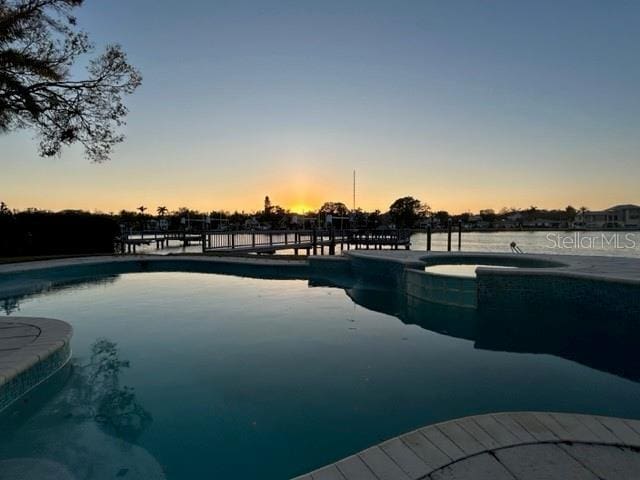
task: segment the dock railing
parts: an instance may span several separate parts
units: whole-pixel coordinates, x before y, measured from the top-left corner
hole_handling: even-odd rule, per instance
[[[177,241],[184,247],[194,244],[200,244],[203,252],[230,252],[273,253],[277,250],[293,250],[296,255],[301,250],[305,250],[307,254],[324,254],[326,248],[329,254],[335,254],[337,245],[341,250],[356,249],[409,248],[411,231],[403,229],[355,229],[313,228],[296,230],[235,230],[167,231],[151,230],[123,232],[120,238],[120,252],[125,253],[135,253],[138,246],[155,244],[156,249],[162,249]]]
[[[326,246],[329,254],[335,254],[336,246],[340,244],[341,250],[353,248],[379,249],[385,246],[396,249],[400,247],[409,248],[411,231],[407,230],[358,230],[354,229],[344,230],[329,229],[325,229],[249,231],[208,231],[202,232],[202,240],[203,252],[212,251],[235,251],[240,250],[270,253],[276,250],[288,249],[293,250],[297,254],[300,249],[317,255],[318,249],[322,255]]]

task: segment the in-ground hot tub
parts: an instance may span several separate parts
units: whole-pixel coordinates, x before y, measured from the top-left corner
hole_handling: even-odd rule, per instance
[[[496,265],[484,263],[482,264],[468,264],[449,264],[433,265],[425,267],[425,272],[431,274],[467,278],[476,278],[476,269],[480,267],[485,268],[518,268],[512,266]]]
[[[406,290],[407,294],[429,302],[471,308],[476,308],[478,304],[478,286],[477,275],[479,270],[485,273],[523,268],[531,269],[544,268],[553,268],[565,266],[565,264],[545,259],[525,258],[514,255],[481,255],[475,256],[454,254],[441,257],[428,257],[421,259],[425,266],[423,270],[411,269],[406,270]]]

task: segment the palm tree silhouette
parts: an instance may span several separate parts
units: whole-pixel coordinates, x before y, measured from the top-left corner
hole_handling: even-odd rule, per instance
[[[582,227],[586,227],[585,215],[588,210],[589,210],[588,207],[584,206],[582,206],[579,208],[581,224]]]
[[[158,215],[162,217],[168,213],[168,208],[165,206],[159,206],[158,205],[157,210]]]
[[[144,219],[142,216],[147,208],[143,205],[140,206],[136,209],[139,210],[141,215],[140,220],[140,227],[142,238],[144,238],[144,230],[145,228]]]

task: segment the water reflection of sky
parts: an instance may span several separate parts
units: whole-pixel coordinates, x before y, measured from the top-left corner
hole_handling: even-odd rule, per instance
[[[381,291],[343,290],[324,287],[312,288],[303,280],[262,280],[219,275],[172,273],[123,274],[107,282],[94,282],[21,299],[19,315],[60,317],[74,324],[74,363],[79,366],[90,365],[96,342],[117,346],[117,362],[127,362],[127,368],[119,368],[117,383],[84,397],[103,408],[103,416],[80,415],[88,410],[69,400],[88,390],[76,388],[91,369],[78,368],[36,407],[19,406],[18,421],[0,425],[0,459],[34,454],[62,459],[74,474],[83,475],[83,465],[99,462],[103,451],[115,458],[108,467],[126,468],[131,463],[162,465],[168,478],[289,478],[416,427],[451,418],[490,411],[513,410],[548,410],[596,413],[640,418],[640,370],[628,353],[639,337],[636,331],[609,319],[604,330],[597,318],[574,318],[563,312],[545,317],[507,314],[480,318],[473,311],[408,303]],[[108,426],[115,402],[129,398],[140,415],[140,427],[132,435]],[[83,462],[71,460],[54,438],[76,438],[85,443]],[[112,447],[112,438],[142,449],[133,458]],[[132,467],[126,477],[137,478]],[[246,462],[246,452],[250,450],[252,461]]]
[[[476,278],[476,269],[479,267],[486,267],[502,269],[507,268],[516,268],[514,267],[485,264],[442,264],[440,265],[432,265],[425,267],[425,272],[441,275],[454,276],[459,277],[472,278]]]

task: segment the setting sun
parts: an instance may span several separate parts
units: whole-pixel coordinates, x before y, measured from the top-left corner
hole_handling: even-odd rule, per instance
[[[293,213],[303,214],[310,211],[315,211],[316,209],[304,203],[299,202],[294,204],[288,209]]]

